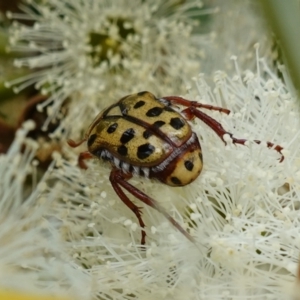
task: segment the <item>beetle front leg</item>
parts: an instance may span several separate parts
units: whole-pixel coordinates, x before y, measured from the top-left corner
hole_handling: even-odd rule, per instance
[[[78,157],[78,165],[80,168],[85,170],[88,169],[87,164],[86,166],[85,160],[90,159],[92,159],[94,156],[88,151],[84,152],[81,152]]]
[[[192,106],[187,108],[182,111],[183,115],[189,120],[193,119],[195,116],[201,120],[211,128],[220,138],[225,144],[226,146],[226,142],[223,137],[226,134],[228,134],[232,140],[233,144],[238,144],[245,145],[245,144],[247,140],[245,139],[239,139],[234,137],[232,133],[226,131],[221,124],[214,119],[204,113],[196,108]],[[270,148],[274,148],[281,156],[279,162],[281,162],[284,160],[284,156],[281,152],[284,148],[271,142],[267,142],[267,147]],[[261,144],[261,140],[254,140],[255,143],[260,144]]]
[[[89,159],[93,158],[93,155],[88,151],[87,151],[79,154],[78,159],[78,164],[81,169],[85,169],[86,170],[88,168],[84,161],[87,159]],[[79,146],[84,142],[86,141],[86,138],[78,142],[73,141],[75,140],[69,139],[67,142],[70,147],[75,148]]]
[[[67,141],[68,145],[73,148],[75,148],[79,146],[87,140],[86,138],[82,139],[81,141],[77,142],[73,141],[75,140],[69,139]]]
[[[155,209],[166,217],[172,224],[175,227],[188,239],[193,243],[195,244],[195,241],[193,237],[185,230],[182,227],[174,218],[170,216],[166,210],[155,200],[150,197],[132,185],[128,182],[126,176],[121,170],[115,169],[111,171],[111,182],[113,183],[112,179],[113,180],[114,180],[121,186],[138,199],[142,201],[142,202]],[[127,196],[123,193],[126,196],[122,198],[119,194],[118,194],[124,203],[129,207],[124,201],[124,198]],[[130,201],[128,198],[127,199]],[[138,218],[140,221],[139,217]]]

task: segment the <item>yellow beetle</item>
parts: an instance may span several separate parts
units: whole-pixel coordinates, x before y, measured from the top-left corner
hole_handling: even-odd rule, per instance
[[[121,99],[101,112],[94,120],[87,131],[84,139],[77,143],[72,140],[68,140],[68,144],[72,147],[76,147],[87,141],[88,151],[79,154],[78,163],[81,168],[86,169],[85,159],[96,157],[110,162],[112,167],[110,178],[111,183],[115,191],[123,202],[134,212],[138,219],[142,230],[141,244],[144,245],[146,234],[144,230],[145,225],[141,217],[141,210],[127,196],[122,189],[123,188],[143,202],[159,211],[180,231],[190,240],[194,242],[193,238],[177,223],[159,203],[132,185],[128,181],[134,174],[150,178],[154,178],[170,186],[184,186],[195,180],[202,170],[203,162],[201,147],[197,135],[193,131],[188,121],[197,117],[205,123],[225,142],[223,138],[224,134],[229,134],[234,144],[245,145],[246,139],[238,139],[224,129],[220,123],[199,110],[199,108],[218,111],[229,115],[230,110],[188,100],[177,96],[170,96],[158,98],[149,92],[144,91],[136,94],[129,95]],[[267,141],[267,147],[272,147],[281,154],[280,163],[285,158],[280,151],[284,148]],[[178,110],[178,105],[187,107],[181,111]],[[262,141],[255,140],[259,145]]]

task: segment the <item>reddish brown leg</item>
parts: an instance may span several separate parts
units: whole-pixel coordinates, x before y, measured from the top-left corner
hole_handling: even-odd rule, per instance
[[[230,110],[220,107],[200,103],[196,101],[192,101],[185,99],[181,97],[175,96],[169,96],[165,97],[161,97],[171,102],[172,104],[176,104],[188,107],[192,107],[203,108],[210,110],[218,111],[223,113],[228,114],[230,113]]]
[[[84,160],[93,158],[93,156],[90,152],[86,151],[79,154],[78,159],[78,164],[81,169],[87,169],[87,165],[85,164]],[[69,139],[67,142],[70,147],[75,148],[79,146],[84,142],[86,141],[86,138],[78,142],[76,142],[73,140]]]
[[[224,134],[228,134],[232,140],[233,144],[238,144],[245,145],[246,139],[238,139],[234,137],[231,133],[226,131],[221,124],[212,118],[196,108],[203,108],[217,111],[228,114],[230,113],[230,110],[219,107],[198,103],[197,101],[192,101],[176,96],[168,96],[162,98],[169,101],[173,104],[183,105],[188,108],[182,111],[185,116],[188,120],[192,120],[195,116],[201,120],[205,123],[220,137],[222,141],[226,144],[224,137],[223,139]],[[282,147],[271,142],[267,142],[267,148],[274,148],[281,155],[280,162],[284,161],[284,156],[282,153],[283,147]],[[254,140],[254,143],[261,144],[261,140]]]
[[[130,208],[128,204],[124,201],[128,201],[127,200],[131,202],[126,196],[124,197],[122,198],[121,194],[119,194],[114,186],[119,184],[121,186],[138,199],[140,200],[151,207],[155,209],[165,216],[182,234],[192,242],[195,243],[195,240],[182,228],[180,224],[173,219],[168,213],[158,202],[139,190],[128,182],[126,181],[130,178],[127,178],[126,176],[122,171],[117,169],[113,169],[110,176],[110,179],[112,183],[114,188],[121,199],[126,205]],[[142,221],[135,211],[133,211],[139,219],[140,225]],[[143,232],[142,234],[142,242],[143,240]],[[143,228],[145,227],[141,225],[142,229]],[[117,182],[118,183],[113,183],[113,182]],[[123,195],[125,195],[124,192]],[[132,205],[134,205],[133,202]],[[125,197],[127,198],[126,200]]]
[[[128,208],[132,210],[132,211],[136,216],[142,229],[141,232],[141,245],[145,245],[146,232],[144,231],[145,225],[142,219],[142,214],[141,207],[136,206],[127,196],[119,186],[120,176],[118,176],[119,170],[115,169],[114,168],[111,172],[110,177],[110,181],[115,191],[119,197]],[[131,174],[126,174],[129,180],[130,176],[131,178]]]
[[[88,168],[85,162],[84,162],[85,160],[90,159],[94,157],[90,152],[86,151],[87,152],[81,152],[78,157],[78,164],[81,169],[85,169],[86,170]]]
[[[221,124],[214,119],[204,113],[196,108],[192,106],[182,111],[182,112],[188,120],[195,118],[193,117],[195,116],[201,120],[205,123],[220,137],[222,141],[226,144],[224,137],[223,139],[224,134],[228,134],[232,140],[233,144],[238,144],[245,145],[246,139],[239,139],[234,137],[231,133],[226,131]],[[272,143],[271,142],[267,142],[267,147],[270,148],[274,148],[281,156],[280,162],[284,161],[284,157],[282,153],[283,147],[279,146],[281,145],[276,145],[276,146]],[[261,144],[261,140],[254,140],[255,143],[260,144]]]
[[[86,138],[78,142],[73,141],[75,140],[69,139],[67,141],[68,145],[73,148],[75,148],[79,146],[84,142],[86,141]]]

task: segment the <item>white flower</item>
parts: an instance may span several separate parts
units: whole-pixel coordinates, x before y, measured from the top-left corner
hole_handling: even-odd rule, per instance
[[[147,236],[145,250],[140,247],[140,228],[134,215],[115,194],[109,181],[110,166],[99,161],[90,161],[88,171],[82,171],[77,166],[77,154],[66,146],[61,154],[55,153],[55,162],[38,184],[34,182],[32,190],[24,191],[24,180],[29,176],[35,179],[34,153],[36,144],[24,139],[28,128],[20,132],[7,155],[0,157],[0,218],[1,222],[0,235],[0,287],[18,289],[26,291],[73,295],[103,299],[247,299],[285,299],[295,294],[297,268],[299,263],[300,227],[299,209],[300,205],[300,124],[299,101],[286,75],[284,84],[268,67],[263,59],[251,60],[248,50],[257,32],[249,33],[238,45],[228,38],[228,32],[235,28],[223,26],[226,32],[223,43],[211,55],[217,54],[222,58],[237,49],[250,66],[257,64],[257,71],[241,71],[233,55],[234,77],[218,70],[211,84],[202,74],[195,79],[196,88],[191,88],[186,98],[231,109],[230,116],[206,111],[236,137],[249,140],[245,146],[231,144],[230,136],[224,136],[226,147],[214,132],[199,120],[192,121],[192,125],[202,145],[204,164],[203,172],[195,182],[183,188],[172,188],[151,180],[134,177],[130,183],[160,202],[167,210],[196,240],[195,244],[191,243],[158,212],[134,199],[135,204],[142,207]],[[16,91],[32,84],[50,95],[47,103],[52,103],[47,122],[56,117],[63,100],[72,100],[66,117],[60,126],[78,137],[83,133],[99,109],[127,94],[147,89],[160,96],[181,93],[190,75],[198,74],[201,39],[195,40],[192,31],[195,27],[190,15],[200,1],[185,1],[180,7],[177,0],[129,1],[36,0],[24,7],[24,14],[13,14],[12,18],[33,20],[34,26],[16,25],[11,34],[12,49],[29,54],[16,61],[16,65],[35,69],[29,76],[7,83],[16,86]],[[280,163],[280,153],[266,147],[268,141],[283,147],[284,161]],[[253,24],[253,18],[240,13],[241,20]],[[244,28],[235,32],[238,37],[246,34]],[[207,56],[207,69],[212,70],[211,59]],[[24,142],[28,146],[22,155],[20,150]],[[214,59],[214,66],[220,68],[221,62]],[[253,140],[262,140],[260,145]]]
[[[48,172],[38,185],[36,181],[36,163],[33,159],[37,148],[37,143],[25,138],[28,131],[33,129],[32,121],[27,121],[22,129],[17,132],[16,137],[7,154],[0,155],[0,245],[0,290],[18,290],[28,294],[64,295],[81,295],[82,299],[87,299],[88,293],[84,290],[89,284],[89,278],[81,271],[76,270],[76,266],[70,262],[64,254],[60,238],[53,226],[52,220],[47,214],[55,195],[44,198],[40,196],[46,186],[45,180],[49,174]]]
[[[120,0],[105,1],[91,0],[85,1],[81,0],[69,1],[52,0],[48,1],[29,1],[29,5],[23,7],[25,14],[9,14],[10,18],[34,21],[34,26],[15,24],[10,34],[11,49],[27,55],[22,58],[17,59],[14,64],[19,67],[28,67],[37,70],[26,76],[7,83],[15,86],[16,91],[33,84],[45,94],[50,94],[49,99],[42,106],[53,102],[52,112],[45,126],[50,122],[51,118],[57,114],[62,102],[75,96],[76,108],[69,113],[74,120],[96,108],[102,107],[124,95],[137,90],[151,90],[155,92],[185,90],[185,83],[191,76],[199,71],[199,59],[201,55],[201,44],[206,42],[200,35],[192,35],[192,31],[197,23],[190,16],[201,14],[201,2],[197,0],[188,1],[180,4],[178,0],[168,0],[162,2],[158,0],[149,1],[135,0],[130,1]]]
[[[225,71],[232,76],[235,72],[233,64],[230,62],[230,58],[234,53],[239,59],[239,65],[244,69],[249,69],[254,70],[256,62],[253,47],[258,41],[260,45],[260,55],[266,58],[271,67],[278,56],[276,52],[278,49],[274,38],[270,32],[265,16],[262,12],[260,2],[248,0],[243,1],[233,0],[216,0],[213,4],[219,7],[219,12],[215,15],[214,22],[211,22],[210,34],[212,38],[212,42],[208,44],[205,50],[205,59],[201,61],[201,71],[207,75],[211,74],[219,69]]]
[[[198,120],[192,124],[199,137],[204,155],[204,170],[197,180],[188,186],[181,188],[172,188],[153,181],[135,177],[129,181],[147,194],[161,202],[175,219],[195,237],[196,245],[192,244],[162,216],[151,208],[143,207],[143,218],[146,225],[147,238],[145,251],[140,249],[140,229],[134,215],[115,194],[108,179],[110,166],[95,161],[89,162],[89,169],[81,172],[76,165],[76,156],[67,149],[65,154],[68,159],[57,156],[57,167],[52,174],[57,183],[54,187],[45,191],[44,197],[49,197],[54,189],[61,196],[54,208],[53,216],[65,225],[60,230],[63,237],[70,242],[67,253],[73,256],[75,263],[86,268],[97,284],[91,293],[105,299],[127,299],[130,294],[139,299],[246,299],[253,296],[257,299],[285,299],[293,293],[295,277],[298,263],[300,242],[300,220],[299,216],[300,198],[300,157],[299,153],[300,131],[300,118],[298,99],[295,93],[271,72],[263,60],[257,58],[258,70],[254,73],[250,71],[241,72],[234,58],[236,76],[230,77],[220,71],[215,74],[215,84],[210,88],[201,75],[196,80],[197,90],[192,90],[186,98],[228,108],[232,111],[229,116],[206,111],[237,137],[249,139],[246,146],[233,145],[228,137],[226,147],[213,131]],[[281,155],[266,145],[267,141],[283,146],[284,161],[280,164]],[[253,140],[262,140],[261,144],[255,144]],[[137,206],[143,206],[136,199]]]

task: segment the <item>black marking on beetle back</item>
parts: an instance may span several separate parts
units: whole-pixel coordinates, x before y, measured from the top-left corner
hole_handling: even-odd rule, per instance
[[[172,176],[174,177],[171,177],[172,184],[173,183],[176,185],[181,185],[182,184],[180,180],[176,177]]]
[[[146,114],[149,117],[156,117],[160,115],[162,113],[163,109],[162,107],[154,107],[150,109],[149,109]]]
[[[145,130],[143,133],[143,137],[146,139],[148,139],[151,135],[152,137],[152,134],[149,130]]]
[[[137,109],[141,107],[145,104],[145,101],[141,100],[139,101],[134,105],[134,109]]]
[[[178,130],[182,128],[185,124],[183,120],[181,118],[175,117],[176,118],[171,118],[170,124],[174,129]]]
[[[116,129],[118,127],[118,123],[114,123],[107,128],[107,133],[113,133]]]
[[[153,123],[153,126],[157,128],[159,128],[165,124],[165,122],[163,121],[157,121]]]
[[[130,128],[126,130],[122,135],[120,139],[120,142],[123,144],[127,143],[135,136],[135,132],[133,128]]]
[[[184,163],[185,167],[188,171],[192,171],[192,170],[194,166],[193,162],[189,160],[186,160]]]
[[[147,143],[142,145],[137,148],[137,155],[139,159],[146,159],[148,157],[154,152],[155,148],[154,146],[149,143]]]
[[[87,146],[90,147],[94,142],[97,136],[97,134],[92,134],[89,138],[87,142]]]
[[[117,150],[120,155],[125,156],[127,155],[128,151],[127,147],[123,145],[122,145],[120,146],[119,146]]]

